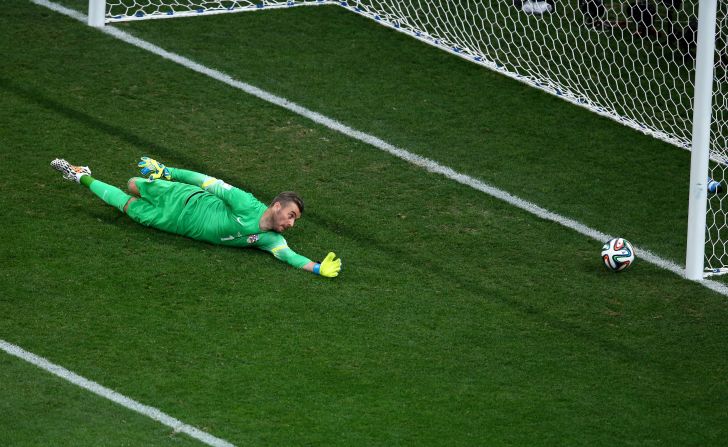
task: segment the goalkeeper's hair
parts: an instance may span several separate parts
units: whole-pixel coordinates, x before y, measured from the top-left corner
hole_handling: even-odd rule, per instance
[[[285,206],[290,203],[295,203],[298,207],[301,215],[304,211],[304,204],[303,200],[298,193],[290,191],[286,191],[278,194],[271,202],[271,206],[277,202],[281,203],[282,206]]]

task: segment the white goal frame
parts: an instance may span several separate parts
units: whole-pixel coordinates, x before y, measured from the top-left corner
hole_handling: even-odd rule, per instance
[[[704,269],[706,234],[707,192],[707,181],[709,169],[711,120],[714,73],[714,60],[717,14],[717,0],[699,0],[698,34],[693,112],[693,122],[690,181],[689,190],[688,228],[686,258],[686,279],[702,280],[704,276]]]
[[[459,47],[447,41],[410,26],[404,26],[395,19],[366,8],[360,8],[357,1],[333,0],[260,0],[247,6],[230,9],[220,8],[204,11],[204,15],[265,9],[297,7],[298,6],[337,5],[436,47],[549,93],[646,134],[674,145],[691,151],[691,162],[689,192],[687,244],[685,277],[692,280],[701,280],[705,277],[706,233],[706,216],[708,205],[708,179],[709,175],[713,87],[714,79],[714,61],[717,15],[717,0],[699,0],[697,49],[693,104],[692,140],[671,134],[628,117],[623,116],[592,101],[579,92],[572,92],[537,78],[512,71],[485,57],[476,50]],[[106,12],[106,0],[89,0],[88,25],[101,28],[109,22],[201,15],[198,11],[153,14],[135,17],[108,18]],[[728,273],[727,266],[707,274]],[[490,0],[508,2],[513,0]],[[726,164],[727,160],[718,160]]]

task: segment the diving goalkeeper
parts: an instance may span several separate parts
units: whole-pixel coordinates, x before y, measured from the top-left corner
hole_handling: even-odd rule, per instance
[[[131,178],[127,184],[130,195],[115,187],[94,179],[88,166],[75,166],[62,159],[52,160],[51,166],[62,173],[64,178],[84,185],[105,202],[121,211],[140,224],[194,239],[220,245],[257,248],[271,253],[277,258],[292,266],[326,277],[337,277],[341,267],[341,259],[335,259],[335,253],[329,253],[321,263],[317,263],[292,251],[280,233],[292,227],[303,212],[304,204],[299,195],[293,192],[283,192],[274,198],[270,206],[266,206],[251,194],[215,178],[184,169],[168,167],[150,158],[142,157],[139,165],[141,172],[148,179],[137,177]]]

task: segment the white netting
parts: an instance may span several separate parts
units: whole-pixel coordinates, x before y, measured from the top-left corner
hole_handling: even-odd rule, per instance
[[[393,1],[372,0],[349,3],[349,8],[430,43],[548,91],[646,133],[683,148],[690,148],[692,141],[693,100],[698,10],[697,0],[634,0],[605,2],[601,0],[555,0],[453,1],[415,0]],[[720,183],[718,192],[709,194],[705,256],[707,269],[728,268],[728,81],[728,4],[718,1],[711,150],[711,171],[705,175]]]
[[[728,191],[728,91],[728,39],[728,5],[724,2],[718,1],[718,7],[716,49],[716,62],[711,131],[711,159],[710,178],[719,183],[715,192],[709,190],[706,221],[707,227],[706,248],[705,252],[706,262],[706,269],[725,269],[728,265],[728,199],[726,195]]]
[[[327,4],[327,0],[280,0],[264,1],[242,0],[223,0],[219,1],[207,0],[106,0],[106,22],[115,22],[142,19],[203,15],[270,8],[290,7],[302,5],[317,4]]]
[[[697,0],[629,0],[621,1],[587,0],[385,0],[350,1],[299,0],[293,1],[232,1],[138,0],[113,0],[108,2],[107,19],[123,20],[140,15],[149,17],[200,13],[313,4],[335,4],[475,62],[562,97],[629,126],[683,148],[689,148],[692,140],[692,104],[697,32]],[[707,265],[712,268],[728,267],[728,208],[722,206],[724,199],[728,207],[728,74],[728,4],[718,0],[718,13],[711,149],[711,172],[705,174],[722,183],[723,194],[713,194],[709,197],[706,256]]]

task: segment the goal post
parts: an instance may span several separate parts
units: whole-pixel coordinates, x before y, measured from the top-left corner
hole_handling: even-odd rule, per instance
[[[106,0],[89,0],[88,11],[88,25],[94,27],[104,27],[106,20]]]
[[[707,186],[709,175],[710,144],[714,71],[714,61],[717,9],[717,0],[700,0],[699,9],[693,116],[690,182],[689,195],[688,227],[686,261],[686,278],[693,280],[702,280],[704,276],[705,245],[706,239],[706,220],[708,193]]]
[[[708,0],[89,0],[89,25],[97,26],[113,22],[315,5],[336,5],[460,57],[547,92],[648,135],[684,149],[692,150],[689,186],[686,277],[697,281],[707,274],[728,272],[728,1]]]

